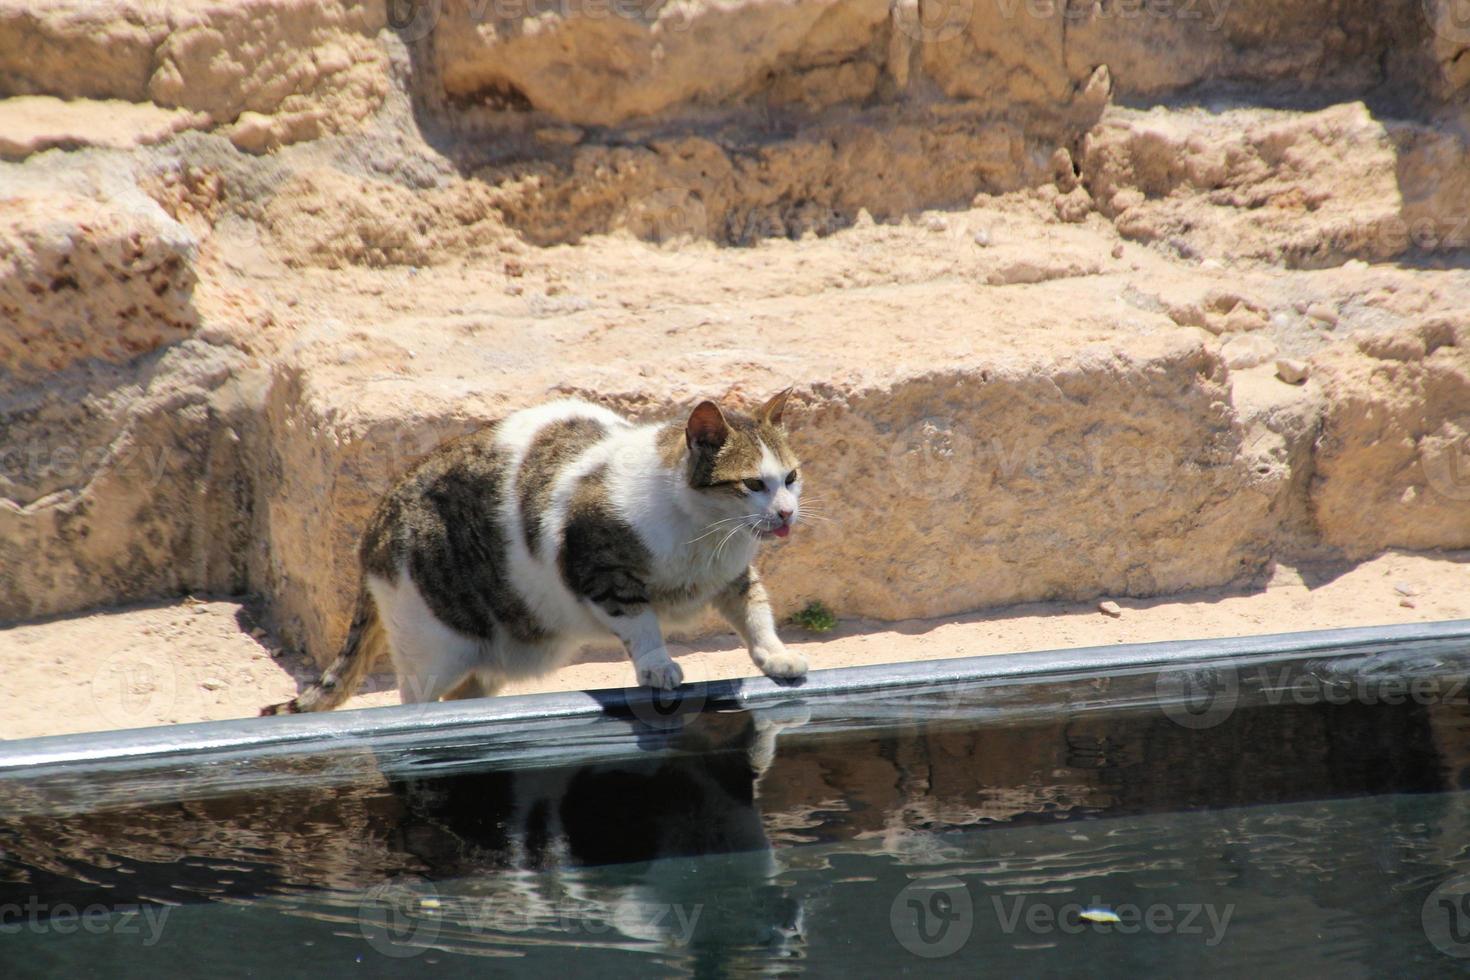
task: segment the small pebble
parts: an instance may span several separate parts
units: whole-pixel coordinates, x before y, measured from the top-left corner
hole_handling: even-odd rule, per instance
[[[250,634],[253,638],[260,639],[264,638],[267,634],[266,630],[260,627],[251,629]]]
[[[1288,384],[1297,385],[1305,383],[1309,375],[1308,365],[1303,361],[1287,358],[1276,360],[1276,376],[1282,381]]]
[[[1325,324],[1329,327],[1335,327],[1339,322],[1339,316],[1337,312],[1325,304],[1315,303],[1308,306],[1305,314],[1310,318]]]
[[[1111,251],[1112,258],[1117,259],[1121,259],[1124,254],[1124,246],[1120,243],[1114,245]]]
[[[1394,583],[1394,589],[1399,595],[1407,597],[1416,595],[1417,591],[1413,586],[1406,582],[1400,582]]]
[[[1416,603],[1412,599],[1404,598],[1400,600],[1399,606],[1406,608],[1413,609],[1417,607]]]
[[[1262,315],[1242,304],[1238,304],[1224,319],[1223,327],[1225,331],[1239,333],[1248,332],[1261,329],[1266,326],[1266,320]]]
[[[942,232],[948,229],[948,222],[943,217],[935,216],[928,219],[927,223],[927,228],[932,232]]]
[[[1123,610],[1117,602],[1110,600],[1106,600],[1099,603],[1098,607],[1099,611],[1108,616],[1115,618],[1121,617]]]
[[[974,232],[973,236],[973,240],[977,246],[984,247],[989,247],[992,243],[992,237],[990,231],[982,228]]]
[[[222,689],[225,685],[222,681],[213,678],[209,678],[202,681],[200,686],[205,690],[214,691]]]

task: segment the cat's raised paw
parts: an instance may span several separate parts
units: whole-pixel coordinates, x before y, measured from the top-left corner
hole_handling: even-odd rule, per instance
[[[683,670],[671,659],[636,665],[637,682],[642,686],[663,690],[673,690],[683,683]]]
[[[761,657],[758,662],[763,673],[770,677],[788,679],[804,676],[808,669],[807,661],[802,655],[784,649]]]

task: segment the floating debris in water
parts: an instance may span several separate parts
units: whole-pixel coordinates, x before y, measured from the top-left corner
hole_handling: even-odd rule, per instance
[[[1111,910],[1098,908],[1089,908],[1082,911],[1079,916],[1082,920],[1097,923],[1121,923],[1121,918]]]

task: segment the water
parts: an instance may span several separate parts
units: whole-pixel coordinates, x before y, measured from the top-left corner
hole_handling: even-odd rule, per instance
[[[355,975],[842,976],[1457,976],[1470,962],[1470,835],[1470,714],[1459,686],[1442,685],[1391,704],[1370,691],[1329,698],[1293,677],[1265,674],[1241,684],[1228,713],[1205,726],[1137,692],[1164,689],[1155,678],[1073,678],[1017,687],[902,697],[879,691],[844,703],[708,712],[656,732],[630,718],[542,722],[496,737],[459,733],[434,741],[134,765],[117,771],[63,771],[0,782],[0,976]],[[1315,683],[1373,672],[1361,660],[1309,669]],[[528,747],[552,742],[575,752],[539,754]]]

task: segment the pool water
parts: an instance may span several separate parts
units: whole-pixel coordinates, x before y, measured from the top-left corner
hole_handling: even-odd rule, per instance
[[[1462,643],[1402,656],[1333,658],[1235,677],[1228,712],[1163,697],[1180,679],[1147,672],[905,692],[874,691],[804,704],[801,696],[680,716],[659,727],[629,716],[529,721],[513,731],[454,732],[409,743],[348,743],[252,755],[156,760],[85,772],[74,766],[0,777],[0,976],[389,976],[622,975],[1306,976],[1457,975],[1470,967],[1470,715],[1459,681],[1470,650]],[[1435,678],[1409,697],[1383,696],[1412,676]]]

